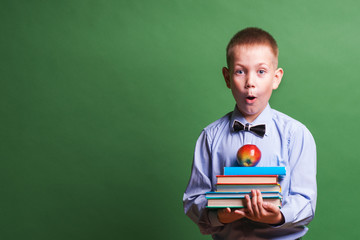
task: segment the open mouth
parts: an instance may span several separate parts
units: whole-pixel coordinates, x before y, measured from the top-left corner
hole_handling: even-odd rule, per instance
[[[248,96],[247,99],[250,100],[254,100],[256,98],[253,96]]]

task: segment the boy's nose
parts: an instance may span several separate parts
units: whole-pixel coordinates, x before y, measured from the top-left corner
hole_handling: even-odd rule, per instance
[[[249,75],[246,80],[246,84],[245,87],[247,88],[251,88],[255,87],[254,82],[254,77],[250,75]]]

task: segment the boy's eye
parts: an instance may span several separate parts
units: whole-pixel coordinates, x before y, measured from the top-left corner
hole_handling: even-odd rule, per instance
[[[235,73],[238,74],[244,74],[244,71],[242,70],[236,70]]]
[[[258,73],[260,74],[264,74],[265,72],[265,70],[259,70]]]

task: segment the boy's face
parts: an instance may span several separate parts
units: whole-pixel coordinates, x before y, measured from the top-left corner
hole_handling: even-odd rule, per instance
[[[278,88],[284,71],[281,68],[277,68],[277,58],[272,52],[270,47],[266,45],[237,45],[232,48],[232,60],[230,68],[223,67],[223,75],[225,79],[227,87],[231,90],[237,104],[239,110],[248,122],[254,121],[265,108],[267,105],[273,90]]]

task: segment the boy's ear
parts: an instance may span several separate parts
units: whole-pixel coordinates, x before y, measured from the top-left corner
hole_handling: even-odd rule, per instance
[[[223,66],[222,72],[224,79],[228,88],[231,88],[230,79],[230,73],[228,68],[224,67]]]
[[[282,68],[278,68],[275,72],[273,84],[273,90],[277,89],[281,82],[284,72]]]

